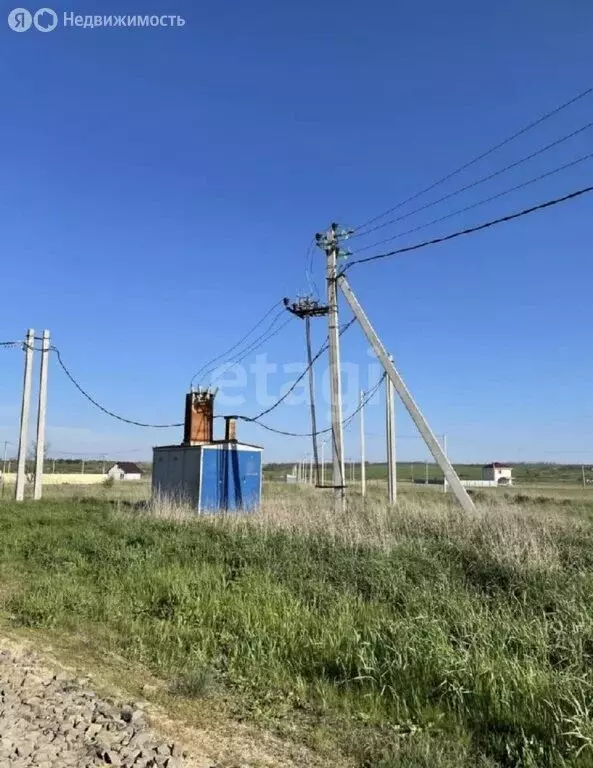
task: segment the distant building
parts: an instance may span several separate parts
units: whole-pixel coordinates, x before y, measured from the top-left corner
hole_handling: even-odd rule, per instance
[[[110,468],[107,473],[107,477],[117,480],[140,480],[142,476],[142,473],[140,469],[135,463],[129,462],[118,462]]]
[[[497,485],[506,485],[510,486],[513,484],[512,475],[512,469],[509,465],[497,462],[486,465],[482,468],[482,480],[491,481]]]

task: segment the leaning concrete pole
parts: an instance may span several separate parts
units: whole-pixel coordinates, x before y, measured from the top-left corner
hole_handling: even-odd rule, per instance
[[[386,373],[433,456],[443,472],[453,492],[461,505],[466,512],[475,512],[475,506],[424,417],[399,373],[395,368],[388,355],[344,275],[337,277],[338,284],[370,343],[382,364]]]

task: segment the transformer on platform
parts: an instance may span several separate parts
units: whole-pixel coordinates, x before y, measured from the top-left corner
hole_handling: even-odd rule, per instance
[[[259,507],[261,499],[262,473],[262,447],[239,442],[236,438],[236,417],[225,417],[225,436],[223,440],[213,440],[213,409],[215,392],[208,390],[198,390],[186,394],[184,441],[181,445],[153,447],[152,495],[163,495],[169,498],[189,502],[199,512],[228,511],[253,511]]]

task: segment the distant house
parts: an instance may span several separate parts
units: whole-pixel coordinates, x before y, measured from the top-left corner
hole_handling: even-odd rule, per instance
[[[509,465],[496,462],[486,465],[482,469],[482,476],[483,480],[492,482],[497,485],[507,485],[511,486],[513,484],[512,475],[512,469]]]
[[[135,463],[129,462],[118,462],[111,467],[107,473],[107,477],[117,480],[140,480],[142,476],[142,473],[140,469]]]

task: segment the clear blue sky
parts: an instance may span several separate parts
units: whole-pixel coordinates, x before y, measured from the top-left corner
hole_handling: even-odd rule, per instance
[[[4,21],[13,4],[3,3],[0,38],[2,116],[0,130],[1,339],[22,338],[26,327],[48,328],[74,374],[105,406],[141,421],[180,421],[188,382],[194,370],[240,337],[275,300],[306,289],[305,256],[312,234],[335,220],[352,227],[401,200],[590,85],[593,78],[593,5],[588,1],[525,0],[520,3],[341,1],[155,2],[107,4],[82,0],[74,5],[52,5],[59,13],[180,13],[188,21],[183,29],[58,29],[48,34],[11,32]],[[450,244],[352,270],[352,282],[436,433],[447,432],[452,457],[458,460],[537,459],[593,462],[593,365],[591,361],[593,199],[583,199]],[[76,392],[54,363],[50,372],[49,439],[54,450],[146,458],[150,445],[180,440],[179,429],[158,433],[119,424],[91,408]],[[592,161],[395,243],[404,244],[474,223],[592,183]],[[506,175],[375,235],[391,235],[511,186],[593,150],[592,130]],[[593,120],[593,99],[588,97],[437,190],[445,194]],[[0,351],[0,439],[15,442],[22,371],[19,351]],[[302,327],[294,320],[262,350],[278,365],[304,360]],[[242,424],[240,437],[265,444],[267,460],[297,458],[308,449],[307,441],[281,438]],[[267,422],[283,429],[307,430],[307,407],[285,406],[270,415]],[[382,400],[367,409],[372,459],[383,457]],[[352,329],[343,341],[344,360],[366,366],[370,360],[360,331]],[[405,440],[399,445],[401,458],[423,458],[427,453],[418,440]],[[250,378],[241,413],[259,411]],[[414,432],[401,406],[397,419],[403,436]],[[347,455],[357,454],[357,429],[347,436]],[[272,392],[291,380],[288,374],[270,378]],[[321,255],[315,254],[315,280],[323,288]],[[321,320],[315,330],[317,346],[325,338]]]

